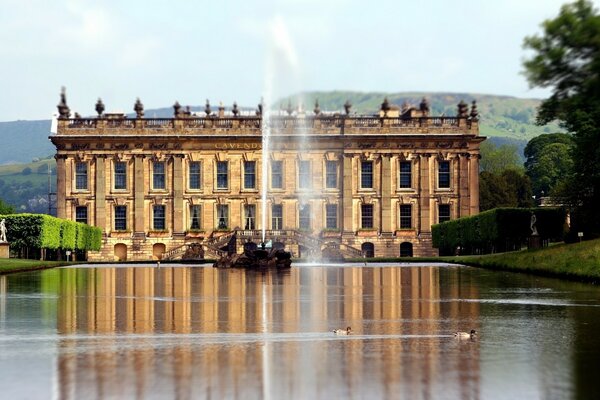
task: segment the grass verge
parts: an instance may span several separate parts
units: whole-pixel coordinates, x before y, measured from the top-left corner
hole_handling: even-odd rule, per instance
[[[3,275],[12,273],[28,271],[51,268],[66,265],[72,264],[74,263],[63,261],[46,261],[23,259],[0,259],[0,275]]]

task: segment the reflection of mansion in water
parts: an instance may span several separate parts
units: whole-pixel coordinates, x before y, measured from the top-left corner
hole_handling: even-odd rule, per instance
[[[259,241],[262,215],[261,187],[267,184],[266,217],[267,240],[284,243],[296,256],[309,253],[343,257],[372,256],[420,256],[437,254],[431,243],[431,225],[445,220],[476,214],[479,209],[479,132],[477,111],[460,102],[456,117],[431,117],[425,100],[417,107],[397,107],[384,101],[377,115],[351,115],[349,103],[344,114],[323,114],[316,105],[314,112],[306,113],[290,109],[270,118],[271,148],[264,182],[261,176],[262,107],[253,115],[241,115],[236,106],[229,113],[221,106],[214,114],[207,103],[205,113],[195,115],[175,104],[173,118],[145,118],[139,99],[134,108],[138,117],[129,118],[122,114],[105,114],[101,101],[96,106],[97,118],[72,118],[63,95],[59,109],[58,131],[50,138],[57,149],[57,216],[101,227],[104,234],[102,252],[88,254],[90,260],[144,260],[161,257],[180,258],[194,249],[212,258],[225,249],[239,250],[246,240]]]

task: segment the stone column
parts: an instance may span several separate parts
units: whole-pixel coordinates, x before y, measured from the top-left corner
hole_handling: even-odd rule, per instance
[[[183,155],[178,154],[173,157],[173,205],[172,209],[173,211],[172,220],[173,234],[183,234],[187,224],[183,221],[183,184],[184,180],[183,171]]]
[[[469,153],[464,153],[459,155],[459,217],[470,216],[470,199],[469,176]]]
[[[145,195],[144,174],[144,155],[136,155],[134,162],[134,229],[134,233],[145,235],[145,223],[144,200]]]
[[[105,156],[100,155],[95,157],[95,168],[96,172],[95,177],[95,226],[101,228],[105,232],[107,231],[106,222],[106,172]]]
[[[342,204],[342,224],[341,228],[343,233],[351,234],[354,230],[353,223],[353,202],[352,200],[353,190],[352,186],[353,182],[353,156],[349,154],[345,154],[343,158],[342,175],[342,181],[343,185],[341,206]]]
[[[469,179],[470,201],[470,215],[474,215],[479,213],[479,161],[480,155],[476,154],[471,156],[469,160]]]
[[[391,233],[392,231],[391,195],[391,168],[390,155],[384,155],[381,160],[381,168],[380,173],[382,178],[381,185],[381,224],[380,229],[382,233]]]
[[[57,166],[57,185],[56,192],[57,214],[57,218],[66,218],[66,209],[65,211],[66,203],[66,173],[65,162],[66,156],[57,154],[55,157]]]
[[[419,154],[419,180],[418,184],[419,188],[419,208],[420,220],[419,233],[424,232],[431,232],[430,207],[431,196],[430,177],[430,167],[431,159],[430,154]]]

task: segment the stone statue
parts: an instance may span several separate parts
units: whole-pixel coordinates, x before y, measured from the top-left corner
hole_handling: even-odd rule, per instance
[[[538,236],[538,232],[536,227],[536,223],[537,219],[534,213],[532,213],[531,216],[530,224],[530,228],[532,232],[531,236]]]
[[[7,241],[6,233],[7,229],[6,228],[5,219],[2,219],[0,222],[0,243],[6,243]]]

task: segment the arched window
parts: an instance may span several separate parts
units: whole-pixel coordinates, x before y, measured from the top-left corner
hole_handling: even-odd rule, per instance
[[[122,243],[119,243],[114,245],[114,255],[115,261],[126,261],[127,259],[127,245],[126,245]]]
[[[161,260],[163,255],[166,251],[166,247],[165,244],[161,243],[155,243],[152,250],[153,254],[153,259],[156,260]]]
[[[400,244],[400,257],[413,257],[413,247],[412,243],[408,242],[404,242]]]
[[[361,244],[361,250],[363,254],[366,258],[373,258],[374,256],[374,244],[369,242],[368,242]]]

